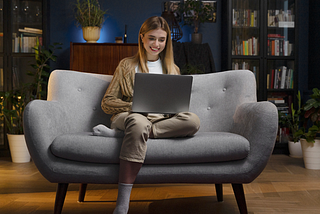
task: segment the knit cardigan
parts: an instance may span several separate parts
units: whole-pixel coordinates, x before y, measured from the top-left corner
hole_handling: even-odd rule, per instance
[[[136,64],[133,61],[133,57],[129,57],[120,61],[120,62],[113,75],[113,78],[103,98],[101,103],[101,107],[104,112],[108,114],[113,114],[111,120],[112,122],[117,114],[130,111],[132,106],[133,90],[135,71]],[[151,114],[147,117],[152,121],[156,121],[167,117],[166,115],[158,114]],[[179,69],[175,64],[175,68],[179,71]]]
[[[113,78],[103,98],[101,103],[101,107],[104,112],[108,114],[113,114],[111,120],[113,120],[114,116],[122,112],[126,112],[131,110],[133,93],[133,88],[135,71],[135,67],[132,62],[132,58],[126,58],[121,60],[113,75]]]

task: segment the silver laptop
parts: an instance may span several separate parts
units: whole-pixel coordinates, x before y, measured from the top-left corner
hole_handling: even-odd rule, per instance
[[[172,114],[189,111],[189,107],[192,85],[193,77],[191,76],[173,75],[157,74],[139,73],[135,73],[134,89],[132,109],[132,112],[143,113],[155,113]]]

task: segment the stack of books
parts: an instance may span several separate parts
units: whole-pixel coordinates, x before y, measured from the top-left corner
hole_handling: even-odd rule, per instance
[[[236,27],[257,27],[258,25],[258,12],[257,10],[243,9],[233,9],[233,26]]]
[[[236,39],[232,41],[232,55],[258,55],[259,49],[259,45],[258,38],[254,37],[252,37],[246,40],[240,39],[239,36],[236,36]]]
[[[13,35],[12,44],[12,51],[16,53],[20,53],[18,52],[25,53],[33,53],[35,52],[33,48],[36,46],[37,40],[39,40],[39,43],[42,44],[42,31],[41,29],[31,28],[26,27],[23,29],[19,29],[19,33],[18,36],[15,32]]]
[[[293,44],[288,41],[285,37],[279,34],[268,34],[268,55],[273,56],[291,56],[293,53]]]
[[[273,69],[272,68],[269,74],[267,74],[267,89],[293,89],[294,79],[294,70],[285,66],[280,66],[280,67]]]

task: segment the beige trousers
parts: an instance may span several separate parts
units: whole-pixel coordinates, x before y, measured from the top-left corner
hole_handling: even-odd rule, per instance
[[[170,138],[192,136],[199,130],[200,126],[200,121],[197,115],[193,113],[189,112],[178,113],[172,117],[166,118],[153,122],[143,115],[138,113],[133,113],[123,112],[116,116],[111,125],[112,128],[116,128],[124,131],[125,133],[120,153],[120,159],[128,161],[133,162],[143,163],[146,155],[147,145],[146,143],[149,137],[150,131],[152,130],[154,138]]]

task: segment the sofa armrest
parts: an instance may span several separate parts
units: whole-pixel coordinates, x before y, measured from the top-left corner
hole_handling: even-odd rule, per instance
[[[247,173],[249,177],[255,177],[259,175],[265,167],[274,148],[278,127],[278,113],[277,109],[275,105],[266,101],[261,102],[244,103],[237,107],[236,111],[233,118],[234,122],[233,127],[231,132],[238,134],[244,137],[249,140],[250,146],[250,150],[249,154],[244,163],[245,163],[244,167],[248,170]]]
[[[52,164],[56,158],[50,151],[50,146],[53,141],[56,137],[69,131],[68,119],[66,110],[64,108],[60,103],[55,101],[33,100],[26,107],[24,111],[23,119],[24,125],[24,132],[26,141],[31,157],[41,173],[45,176],[46,172],[49,172],[52,167],[50,164]]]

